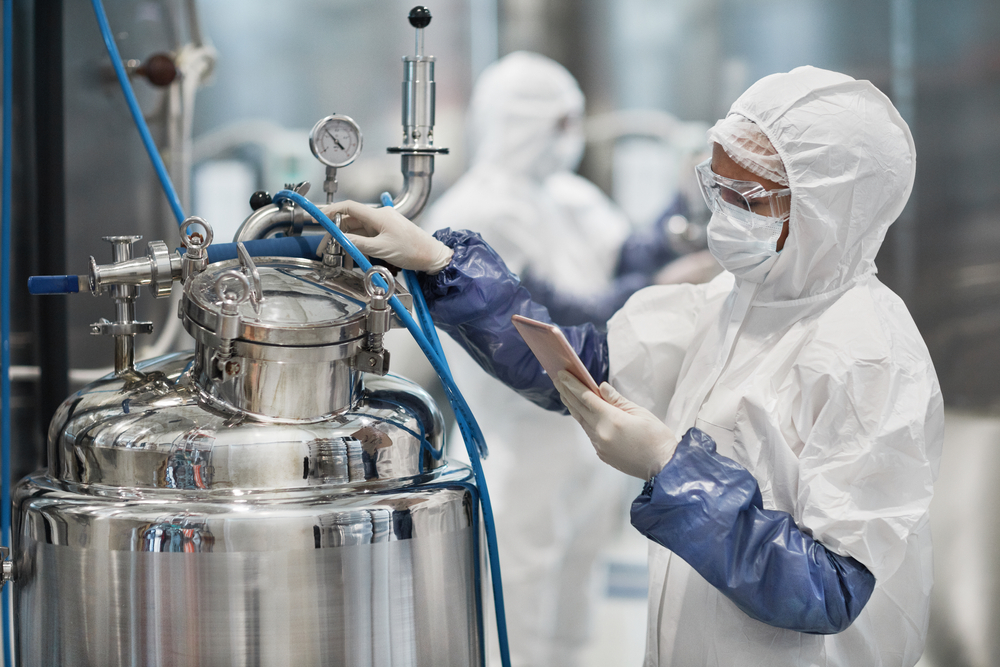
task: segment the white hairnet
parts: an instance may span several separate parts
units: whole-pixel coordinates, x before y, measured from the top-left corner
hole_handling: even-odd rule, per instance
[[[739,114],[732,114],[718,121],[708,132],[709,141],[720,144],[723,149],[735,162],[749,171],[761,177],[787,187],[789,183],[785,168],[776,150],[762,130],[754,122]]]

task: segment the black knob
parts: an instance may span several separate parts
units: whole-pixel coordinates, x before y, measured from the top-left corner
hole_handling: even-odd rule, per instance
[[[172,56],[162,53],[158,53],[152,55],[136,69],[136,73],[147,78],[154,86],[163,87],[169,85],[178,77],[179,73]]]
[[[263,207],[272,203],[272,197],[267,191],[256,191],[251,196],[249,202],[251,208],[255,211]]]
[[[421,29],[426,27],[431,21],[432,16],[430,10],[424,6],[417,6],[410,10],[408,17],[410,24],[415,28]]]

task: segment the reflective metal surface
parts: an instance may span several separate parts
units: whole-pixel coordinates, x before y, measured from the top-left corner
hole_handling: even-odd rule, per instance
[[[333,276],[317,262],[287,258],[257,258],[256,265],[260,279],[262,298],[259,304],[248,301],[238,307],[242,324],[238,337],[246,341],[290,347],[334,344],[357,338],[363,331],[365,306],[367,298],[362,284],[355,279],[355,286],[343,279],[356,275],[345,271]],[[211,331],[217,331],[221,302],[215,292],[215,283],[221,273],[241,266],[237,259],[212,264],[210,269],[197,275],[190,286],[185,286],[184,314],[193,322]]]
[[[18,649],[24,665],[456,665],[478,664],[471,497],[461,486],[412,492],[304,499],[271,494],[221,503],[177,503],[178,498],[95,498],[69,492],[43,480],[31,479],[18,488],[18,531],[19,575],[15,592]],[[464,470],[439,477],[444,484],[465,479]]]
[[[420,387],[402,378],[366,376],[351,386],[350,408],[331,417],[311,420],[259,420],[242,413],[222,411],[198,385],[191,371],[183,372],[194,360],[182,352],[139,367],[143,374],[139,380],[110,376],[68,399],[57,414],[50,429],[49,470],[52,477],[72,484],[112,486],[111,494],[120,495],[119,486],[137,493],[147,489],[238,490],[242,493],[259,490],[310,488],[317,484],[382,483],[428,474],[445,463],[440,452],[442,444],[441,415],[431,399]],[[87,493],[105,494],[101,488],[88,488]]]
[[[309,419],[263,418],[221,407],[200,382],[195,355],[185,353],[157,359],[127,376],[109,376],[67,399],[53,420],[49,436],[50,471],[24,479],[15,490],[16,640],[23,665],[480,665],[476,508],[472,473],[441,458],[443,419],[432,399],[416,385],[399,377],[354,373],[346,386],[345,410]],[[283,391],[288,396],[306,396],[315,388],[305,383]]]
[[[252,418],[286,420],[315,420],[344,410],[351,404],[359,374],[354,368],[370,334],[369,297],[362,272],[324,266],[321,262],[302,259],[267,257],[217,262],[185,282],[181,311],[183,325],[198,343],[192,375],[202,391],[220,411],[246,414]],[[242,277],[248,272],[246,295],[238,302],[226,303],[218,288],[225,280]],[[405,306],[412,297],[404,292],[399,295]]]

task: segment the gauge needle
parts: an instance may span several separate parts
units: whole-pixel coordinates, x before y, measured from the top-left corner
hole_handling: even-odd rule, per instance
[[[336,146],[342,150],[346,150],[342,144],[338,141],[330,131],[331,130],[326,130],[326,132],[330,137],[336,145]]]

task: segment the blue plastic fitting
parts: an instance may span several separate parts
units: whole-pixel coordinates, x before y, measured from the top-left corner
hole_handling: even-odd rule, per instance
[[[28,278],[28,290],[31,295],[59,294],[76,293],[80,291],[80,280],[78,275],[54,275],[52,276],[33,276]]]

